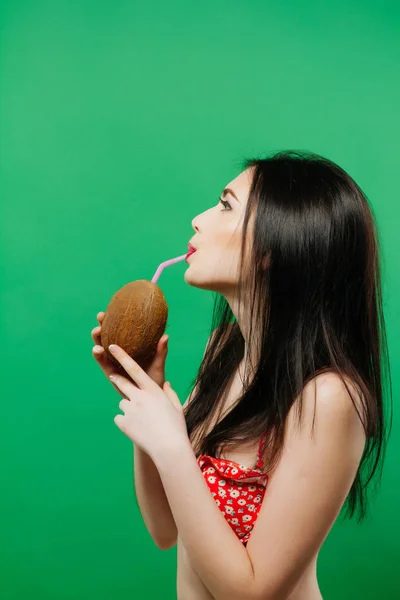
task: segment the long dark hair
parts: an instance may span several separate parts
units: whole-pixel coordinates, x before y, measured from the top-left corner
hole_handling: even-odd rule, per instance
[[[296,397],[300,394],[300,416],[302,392],[305,384],[321,373],[327,371],[339,374],[354,404],[354,399],[343,377],[349,378],[361,392],[362,403],[361,418],[366,436],[366,443],[358,471],[346,500],[347,515],[350,519],[359,505],[358,523],[366,517],[366,488],[378,470],[381,480],[383,460],[387,442],[382,368],[386,365],[392,403],[392,387],[382,301],[380,258],[378,234],[373,212],[362,190],[346,172],[330,160],[310,152],[283,151],[266,158],[245,159],[243,169],[252,168],[253,174],[243,225],[238,293],[240,307],[242,294],[246,293],[246,309],[250,314],[250,340],[260,339],[258,364],[243,382],[243,392],[231,409],[207,435],[202,434],[220,411],[234,373],[243,359],[245,343],[237,321],[227,301],[220,293],[215,296],[209,343],[192,385],[192,395],[185,409],[188,434],[193,444],[196,432],[196,458],[201,454],[220,456],[225,446],[236,447],[243,443],[251,443],[267,430],[269,463],[265,473],[275,466],[282,451],[285,421]],[[254,215],[254,232],[246,235],[248,221]],[[244,263],[244,255],[250,251],[250,260]],[[251,361],[249,344],[247,360]]]

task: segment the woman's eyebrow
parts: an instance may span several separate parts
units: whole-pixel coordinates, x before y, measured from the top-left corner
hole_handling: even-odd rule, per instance
[[[222,198],[224,198],[229,192],[239,203],[240,201],[239,199],[231,188],[225,188],[222,193]]]

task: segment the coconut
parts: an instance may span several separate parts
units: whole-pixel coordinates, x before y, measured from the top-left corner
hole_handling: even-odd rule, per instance
[[[154,358],[159,340],[165,331],[168,314],[168,307],[164,294],[158,285],[148,280],[143,279],[133,281],[125,285],[115,293],[108,305],[101,326],[101,343],[108,357],[115,367],[115,371],[126,375],[126,371],[109,351],[109,344],[115,344],[119,346],[145,370]]]

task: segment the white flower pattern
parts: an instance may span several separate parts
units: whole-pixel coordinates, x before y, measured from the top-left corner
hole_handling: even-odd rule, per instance
[[[247,468],[235,462],[204,455],[200,455],[197,460],[206,482],[215,501],[229,524],[242,543],[246,545],[257,518],[264,496],[269,476],[262,473],[262,451],[266,437],[265,433],[260,442],[258,453],[258,459],[254,468]]]

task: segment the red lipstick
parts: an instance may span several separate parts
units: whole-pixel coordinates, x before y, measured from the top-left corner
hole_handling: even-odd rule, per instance
[[[188,247],[188,252],[186,256],[186,259],[192,254],[196,251],[196,247],[195,249],[189,242]]]

